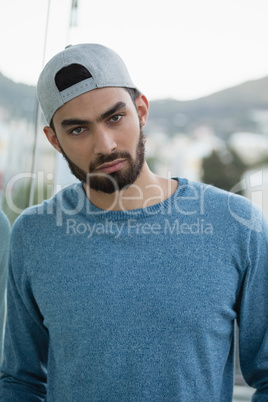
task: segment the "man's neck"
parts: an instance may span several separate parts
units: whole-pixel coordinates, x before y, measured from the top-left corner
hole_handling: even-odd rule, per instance
[[[126,189],[110,194],[96,191],[91,189],[83,183],[84,190],[91,203],[100,209],[118,211],[131,210],[145,208],[159,203],[170,197],[176,190],[178,185],[178,181],[163,178],[156,175],[150,171],[147,164],[145,164],[137,180],[130,186]]]

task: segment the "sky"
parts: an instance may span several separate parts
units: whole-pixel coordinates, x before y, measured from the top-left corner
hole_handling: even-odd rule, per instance
[[[244,82],[268,76],[268,0],[100,0],[96,1],[84,0],[77,0],[76,26],[70,27],[72,0],[0,0],[1,11],[0,16],[0,72],[17,82],[35,85],[44,63],[68,44],[91,42],[103,44],[115,50],[124,60],[136,85],[150,99],[172,98],[180,100],[195,99]]]

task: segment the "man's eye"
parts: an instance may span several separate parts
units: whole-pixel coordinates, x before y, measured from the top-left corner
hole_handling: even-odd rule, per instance
[[[122,115],[115,115],[111,117],[110,121],[113,122],[118,122],[122,117]]]
[[[85,129],[86,128],[78,127],[74,129],[71,131],[71,134],[78,135],[82,133]]]

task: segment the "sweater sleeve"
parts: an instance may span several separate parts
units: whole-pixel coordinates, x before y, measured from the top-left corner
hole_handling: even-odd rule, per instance
[[[3,402],[39,402],[45,400],[46,392],[46,373],[48,342],[48,334],[43,322],[43,318],[36,304],[31,288],[27,270],[27,265],[23,253],[23,229],[15,223],[12,231],[10,247],[10,256],[7,295],[7,319],[4,349],[4,359],[1,370],[0,385],[0,400]],[[29,244],[27,248],[31,248]]]
[[[8,253],[10,234],[10,227],[9,222],[7,218],[0,209],[0,363],[2,359],[3,337],[4,331],[5,305],[6,297],[6,292],[7,270],[7,265]]]
[[[268,228],[267,223],[260,215],[256,219],[262,220],[262,225],[254,225],[256,230],[252,229],[249,238],[248,243],[247,268],[243,283],[240,299],[240,306],[238,315],[239,335],[239,347],[241,371],[247,383],[251,386],[256,389],[252,401],[259,402],[268,400]]]

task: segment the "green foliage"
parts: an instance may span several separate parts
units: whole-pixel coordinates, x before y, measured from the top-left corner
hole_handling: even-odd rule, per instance
[[[202,177],[201,179],[204,183],[211,184],[219,188],[229,191],[241,180],[242,176],[249,167],[241,159],[233,150],[227,148],[227,149],[220,151],[213,151],[211,155],[203,159],[202,164]]]

